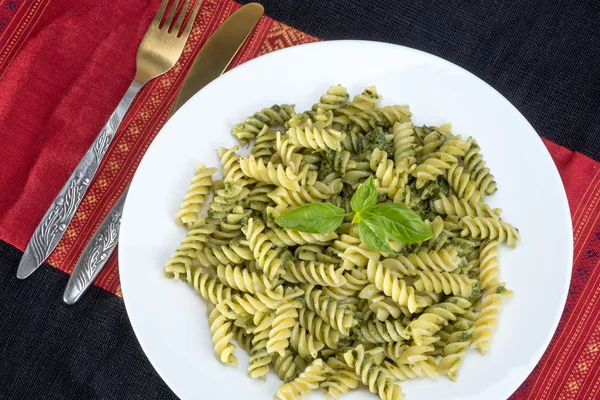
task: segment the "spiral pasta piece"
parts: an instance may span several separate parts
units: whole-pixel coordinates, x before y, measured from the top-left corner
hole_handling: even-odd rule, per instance
[[[372,171],[370,169],[370,163],[366,161],[362,162],[351,160],[350,159],[346,165],[346,169],[343,178],[344,183],[348,184],[354,189],[367,178],[372,175]]]
[[[279,135],[281,131],[274,130],[270,130],[266,124],[261,130],[257,136],[254,143],[251,153],[255,158],[259,159],[263,159],[267,161],[274,155],[276,151],[275,147],[278,133]]]
[[[333,126],[334,120],[333,112],[330,110],[325,110],[318,107],[316,111],[307,111],[313,124],[320,128],[329,128]]]
[[[239,327],[234,325],[232,328],[233,339],[237,342],[238,346],[249,353],[251,352],[252,346],[253,335],[251,333],[247,333],[245,328]]]
[[[402,355],[410,346],[406,342],[402,341],[396,342],[390,342],[381,344],[383,351],[384,355],[391,360],[397,363],[397,361]]]
[[[303,155],[299,152],[300,148],[293,144],[293,143],[289,136],[282,136],[281,132],[277,132],[276,135],[275,150],[281,161],[286,167],[291,167],[293,171],[297,173],[299,169],[303,159]]]
[[[368,309],[374,313],[376,318],[380,321],[385,321],[391,316],[396,320],[402,313],[401,306],[396,302],[384,294],[373,284],[364,287],[359,294],[359,298],[368,300]]]
[[[499,259],[498,261],[499,252],[498,248],[500,244],[496,241],[492,241],[487,243],[482,243],[479,258],[480,265],[479,266],[479,278],[481,282],[481,287],[484,289],[488,289],[499,284]]]
[[[225,214],[222,218],[216,220],[211,218],[207,222],[206,226],[213,229],[212,235],[209,237],[208,244],[214,247],[233,244],[238,247],[238,250],[241,250],[240,238],[238,237],[242,235],[242,228],[253,211],[246,209],[239,205],[235,205],[229,213]]]
[[[307,330],[316,337],[317,340],[323,343],[330,348],[336,348],[340,338],[340,332],[334,328],[322,318],[313,311],[303,307],[299,312],[299,321],[302,327]]]
[[[409,121],[402,123],[396,122],[393,127],[394,157],[394,163],[397,165],[402,165],[404,164],[410,168],[412,166],[416,164],[416,137],[413,128],[413,123]]]
[[[217,213],[230,213],[236,205],[243,201],[250,194],[250,189],[239,184],[228,178],[223,183],[223,187],[215,190],[215,195],[210,205],[211,210]]]
[[[274,201],[279,209],[295,208],[301,205],[330,199],[335,194],[342,190],[339,184],[335,183],[330,185],[318,181],[313,184],[308,186],[300,186],[299,191],[294,191],[288,190],[282,187],[278,187],[268,194],[268,197]]]
[[[332,371],[327,378],[321,385],[331,397],[336,398],[348,392],[352,389],[357,388],[361,381],[359,377],[356,373],[353,368],[349,367],[346,363],[331,356],[326,363],[332,370]]]
[[[413,177],[417,178],[416,185],[417,189],[422,188],[429,181],[435,181],[438,176],[443,176],[445,172],[451,168],[453,164],[458,162],[457,158],[449,154],[441,152],[437,152],[433,154],[423,162],[417,165],[417,166],[411,173]]]
[[[351,298],[365,287],[369,282],[365,272],[359,269],[352,269],[344,273],[342,277],[345,281],[340,286],[334,287],[323,287],[323,293],[328,296],[336,300],[340,301]]]
[[[181,279],[185,278],[188,282],[191,281],[192,269],[192,264],[197,252],[202,250],[209,238],[210,233],[214,232],[214,227],[209,227],[204,226],[190,230],[177,249],[167,262],[165,268],[166,275],[175,279]]]
[[[319,387],[320,383],[324,381],[331,370],[321,359],[315,359],[297,378],[282,385],[278,390],[275,397],[279,400],[299,400],[304,395],[308,395],[311,391],[316,389]]]
[[[268,290],[264,293],[258,292],[253,295],[247,293],[243,294],[236,294],[220,302],[217,306],[225,317],[232,319],[237,319],[240,317],[252,317],[255,321],[260,320],[267,314],[276,309],[282,303],[283,297],[283,289],[280,285],[278,288],[272,291]]]
[[[176,219],[179,224],[189,226],[198,220],[198,215],[204,202],[206,197],[210,192],[213,183],[212,176],[218,170],[215,168],[208,168],[202,163],[200,163],[196,170],[195,174],[185,196],[183,201],[177,214]]]
[[[444,302],[432,306],[427,309],[416,319],[411,322],[407,327],[407,331],[412,337],[417,346],[421,346],[426,339],[431,337],[451,320],[455,320],[459,314],[464,313],[471,304],[468,300],[458,297],[451,297]]]
[[[483,194],[478,190],[475,181],[471,180],[471,175],[461,166],[457,164],[454,164],[445,172],[447,181],[456,194],[458,198],[477,203],[482,200]]]
[[[300,186],[298,182],[299,178],[294,173],[291,168],[284,168],[284,166],[280,164],[276,166],[269,162],[266,165],[262,159],[257,159],[252,155],[247,158],[241,157],[239,161],[241,169],[246,176],[266,183],[285,187],[287,189],[294,191],[298,191]]]
[[[388,128],[398,122],[406,122],[410,121],[411,113],[408,106],[403,106],[397,105],[381,107],[381,108],[362,109],[347,104],[335,111],[337,114],[337,120],[346,125],[350,124],[351,128],[350,133],[356,134],[362,132],[367,132],[378,127]]]
[[[370,260],[367,269],[367,279],[376,286],[378,290],[382,291],[386,295],[390,297],[400,305],[408,308],[411,313],[416,311],[418,307],[417,298],[415,294],[415,288],[407,285],[405,281],[393,273],[388,269],[384,267],[382,262]]]
[[[396,196],[399,190],[403,189],[409,179],[408,171],[399,164],[395,164],[394,161],[388,159],[388,155],[385,151],[381,151],[379,148],[375,148],[370,157],[370,168],[374,171],[377,178],[377,185],[382,188],[390,199],[394,199]]]
[[[359,325],[356,331],[359,338],[363,341],[376,344],[379,343],[397,343],[409,339],[409,335],[405,331],[406,327],[398,320],[387,320],[383,321],[368,321]]]
[[[327,110],[335,110],[339,108],[349,99],[349,95],[346,88],[340,85],[329,87],[326,93],[320,97],[320,101],[312,106],[312,110],[316,111],[316,110],[320,109]]]
[[[201,295],[206,300],[215,305],[222,303],[226,300],[231,298],[238,293],[237,292],[219,282],[217,278],[208,276],[210,275],[203,273],[199,268],[194,272],[191,284],[195,291]]]
[[[502,306],[502,298],[512,295],[512,291],[506,289],[504,284],[502,283],[484,291],[484,296],[481,305],[481,311],[474,324],[472,330],[472,341],[470,345],[482,354],[487,353],[491,343],[492,333],[492,329],[496,326]]]
[[[343,260],[342,267],[349,270],[355,267],[359,267],[364,268],[370,260],[374,261],[378,261],[381,256],[380,252],[368,249],[365,245],[361,243],[362,244],[348,246],[340,256]]]
[[[391,375],[394,379],[402,381],[420,378],[429,377],[433,379],[438,379],[437,362],[434,357],[429,356],[426,361],[420,361],[413,364],[405,365],[407,364],[397,365],[387,361],[383,362],[383,369]]]
[[[401,256],[394,258],[389,258],[383,261],[385,267],[390,269],[391,271],[405,275],[416,276],[418,270],[425,271],[440,271],[453,272],[459,267],[460,259],[457,252],[453,249],[448,251],[443,249],[439,251],[421,251],[417,253],[412,253],[405,256]]]
[[[284,124],[294,113],[293,105],[282,104],[284,105],[274,105],[269,108],[264,108],[251,116],[246,118],[243,122],[236,125],[232,128],[232,134],[238,138],[243,144],[247,144],[249,140],[255,138],[261,131],[265,125],[271,127]]]
[[[339,286],[346,282],[343,276],[344,270],[338,267],[334,264],[330,264],[300,261],[296,263],[288,263],[287,268],[287,273],[282,276],[283,279],[292,283],[310,283],[325,286]]]
[[[421,345],[415,344],[404,349],[404,350],[395,360],[397,365],[408,364],[413,364],[420,361],[424,361],[428,359],[428,354],[434,350],[434,346],[425,343]],[[435,338],[430,341],[438,340],[440,338]]]
[[[351,106],[357,108],[361,110],[367,110],[372,109],[383,99],[377,92],[376,86],[372,85],[365,89],[359,94],[355,95],[351,103],[347,104]]]
[[[301,245],[312,244],[326,245],[331,241],[338,237],[335,232],[329,232],[318,234],[303,232],[287,229],[283,230],[279,229],[274,229],[269,232],[268,237],[276,246],[281,247]]]
[[[350,350],[343,354],[344,359],[348,366],[353,367],[356,373],[361,379],[362,383],[366,385],[372,393],[377,393],[382,400],[400,400],[403,396],[400,386],[394,384],[393,380],[389,378],[382,368],[379,367],[372,355],[366,353],[363,345],[359,345],[354,349]]]
[[[240,169],[239,165],[239,161],[240,157],[236,152],[240,147],[236,145],[228,149],[221,147],[218,150],[219,155],[221,164],[223,171],[223,177],[233,179],[231,180],[237,181],[243,174]]]
[[[475,217],[467,216],[460,219],[459,226],[462,230],[461,235],[465,236],[469,235],[476,238],[495,240],[499,242],[506,242],[507,245],[512,248],[516,247],[517,241],[521,239],[520,235],[517,229],[504,221],[489,217]]]
[[[460,199],[455,196],[446,196],[442,193],[440,193],[440,198],[433,202],[436,212],[443,215],[454,216],[461,218],[466,216],[499,218],[501,209],[491,209],[491,207],[486,204],[473,201],[472,199],[469,201],[463,198]]]
[[[272,192],[275,187],[271,185],[263,182],[260,182],[255,185],[253,189],[249,192],[247,197],[244,200],[243,207],[250,210],[261,211],[265,211],[269,207],[273,206],[274,202],[269,198],[268,194]]]
[[[216,271],[218,279],[224,284],[236,290],[253,294],[264,291],[273,287],[273,282],[263,275],[239,266],[226,265],[218,264]]]
[[[278,257],[278,253],[273,249],[275,246],[263,232],[265,228],[264,224],[258,220],[256,221],[251,218],[245,228],[246,237],[249,243],[249,247],[253,252],[254,259],[257,261],[257,265],[269,279],[273,279],[280,274],[280,270],[283,260]]]
[[[225,318],[223,316],[217,308],[209,307],[209,314],[208,318],[212,337],[215,355],[223,364],[237,366],[237,359],[233,352],[236,346],[231,343],[233,336],[231,329],[233,324]]]
[[[299,355],[301,357],[305,359],[313,359],[317,357],[319,351],[324,348],[324,344],[317,340],[315,336],[303,327],[302,327],[300,323],[296,322],[291,331],[291,336],[289,340],[291,346]]]
[[[272,355],[268,352],[267,347],[269,336],[269,329],[254,329],[254,336],[252,340],[252,346],[250,350],[250,356],[248,370],[248,376],[252,378],[265,380],[266,376],[270,369],[270,364],[272,361]]]
[[[287,135],[293,144],[300,147],[309,148],[315,150],[326,150],[330,149],[339,151],[342,150],[341,145],[341,141],[343,138],[343,133],[332,128],[320,128],[312,124],[308,124],[303,128],[298,127],[294,128],[290,128],[287,132]]]
[[[414,127],[415,134],[419,137],[422,144],[416,148],[416,152],[420,160],[424,160],[427,156],[434,153],[441,146],[444,141],[446,136],[438,129],[435,129],[435,127]]]
[[[476,281],[470,278],[466,275],[445,272],[431,271],[417,271],[418,278],[413,283],[415,290],[438,293],[443,293],[447,295],[461,296],[467,298],[471,296]]]
[[[462,358],[466,353],[469,346],[470,333],[458,331],[449,335],[449,337],[443,349],[441,361],[440,359],[438,366],[439,373],[445,374],[453,381],[457,380],[459,368],[462,364]]]
[[[234,242],[232,241],[229,246],[222,245],[220,246],[210,247],[206,246],[199,250],[195,253],[196,259],[203,267],[211,269],[220,264],[241,264],[248,260],[253,260],[253,256],[248,246],[243,243],[238,241]]]
[[[290,338],[292,334],[292,330],[298,317],[298,308],[300,308],[300,304],[296,301],[292,302],[282,304],[276,309],[271,328],[269,332],[269,339],[266,348],[269,353],[277,352],[282,354],[284,349],[288,347],[290,343]]]
[[[272,356],[274,370],[282,381],[288,382],[294,379],[298,376],[298,371],[297,366],[294,360],[295,355],[290,349],[285,349],[282,356],[281,354],[275,352]]]
[[[314,289],[314,285],[310,284],[306,289],[305,296],[306,305],[313,311],[344,335],[348,335],[350,327],[352,327],[354,322],[353,313],[349,310],[344,308],[336,301],[327,296],[323,295],[322,291]]]
[[[480,152],[481,150],[476,141],[470,138],[471,140],[471,146],[466,152],[463,159],[466,170],[469,172],[476,185],[479,190],[487,195],[494,194],[497,190],[497,185],[486,164]]]
[[[327,253],[323,253],[321,247],[316,245],[301,245],[303,246],[298,246],[294,252],[294,257],[299,260],[306,261],[316,261],[324,263],[331,263],[340,264],[341,260],[334,255]]]

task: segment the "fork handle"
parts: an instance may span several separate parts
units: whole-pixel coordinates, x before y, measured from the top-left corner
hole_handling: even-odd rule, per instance
[[[70,277],[64,292],[63,297],[64,302],[70,305],[74,304],[88,288],[93,282],[106,264],[117,245],[119,236],[119,231],[125,200],[129,187],[127,187],[103,221],[84,250],[75,267]]]
[[[22,279],[27,277],[37,269],[51,253],[59,242],[77,209],[109,146],[128,108],[143,85],[134,79],[118,105],[70,177],[61,190],[33,233],[18,267],[17,276]]]

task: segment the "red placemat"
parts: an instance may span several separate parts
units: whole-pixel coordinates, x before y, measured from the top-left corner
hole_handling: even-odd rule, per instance
[[[137,47],[160,1],[132,0],[120,3],[79,0],[76,7],[70,2],[52,3],[48,0],[0,0],[0,150],[0,238],[23,250],[38,222],[122,96],[134,73]],[[535,370],[514,395],[514,399],[600,398],[600,304],[600,163],[545,140],[545,142],[557,165],[566,188],[572,214],[574,234],[574,260],[573,275],[568,301],[558,329],[549,348]],[[61,242],[48,261],[55,267],[69,274],[92,234],[130,180],[145,151],[164,123],[171,105],[193,58],[210,35],[239,5],[229,0],[204,0],[192,34],[181,59],[173,70],[148,85],[140,94],[128,112],[78,211]],[[230,67],[234,67],[254,57],[282,48],[318,39],[266,17],[261,21]],[[114,256],[95,284],[115,294],[121,294],[115,257]]]

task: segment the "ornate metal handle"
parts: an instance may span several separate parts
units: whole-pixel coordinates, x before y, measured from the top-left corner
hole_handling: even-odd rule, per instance
[[[118,242],[119,231],[125,200],[127,193],[128,187],[115,204],[108,215],[105,218],[94,235],[93,240],[90,241],[84,250],[75,267],[68,282],[62,299],[68,304],[74,304],[93,282],[109,259]]]
[[[58,243],[75,213],[111,142],[123,118],[133,99],[143,85],[134,80],[121,100],[119,104],[90,147],[67,182],[62,188],[51,207],[49,208],[34,232],[29,242],[19,265],[17,273],[17,278],[24,279],[36,270],[52,252]]]

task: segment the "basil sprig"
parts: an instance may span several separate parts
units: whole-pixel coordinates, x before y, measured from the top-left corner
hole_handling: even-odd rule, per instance
[[[362,184],[358,187],[350,202],[354,215],[352,222],[358,224],[358,230],[361,241],[370,249],[389,253],[394,252],[389,243],[390,239],[407,243],[415,243],[429,239],[432,235],[430,227],[424,223],[420,216],[404,205],[391,203],[377,204],[377,192],[372,175]],[[333,204],[325,202],[305,204],[276,218],[275,222],[284,228],[311,233],[324,233],[336,230],[347,215],[351,215]]]
[[[293,210],[275,218],[275,222],[286,229],[291,229],[303,232],[314,233],[324,233],[336,230],[340,225],[346,215],[344,210],[330,203],[324,202],[319,203],[311,203],[303,205]]]

